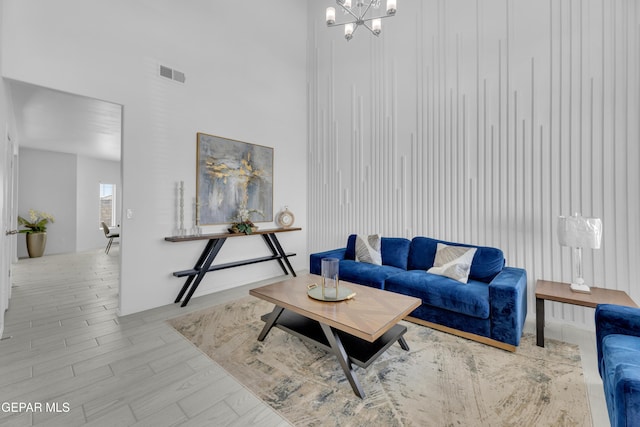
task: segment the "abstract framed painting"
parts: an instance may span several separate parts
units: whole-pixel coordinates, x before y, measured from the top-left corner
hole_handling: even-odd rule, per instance
[[[197,132],[197,159],[196,206],[199,225],[213,225],[233,222],[242,208],[250,211],[250,219],[254,222],[269,222],[273,220],[273,148]]]

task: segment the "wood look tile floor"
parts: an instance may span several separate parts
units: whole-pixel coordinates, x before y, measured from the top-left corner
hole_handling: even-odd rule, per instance
[[[101,249],[74,254],[52,255],[34,259],[21,259],[13,268],[12,298],[5,319],[5,328],[0,348],[0,425],[5,426],[197,426],[287,426],[291,425],[231,377],[218,365],[194,347],[166,323],[166,319],[246,296],[250,288],[274,281],[278,278],[192,299],[185,309],[174,304],[120,318],[116,313],[118,301],[119,249],[116,244],[108,255]],[[546,337],[580,344],[594,426],[609,425],[601,384],[596,367],[594,333],[560,324],[547,324]],[[527,322],[526,332],[536,331],[533,322]],[[19,404],[32,406],[20,409]]]
[[[291,425],[231,377],[218,365],[194,347],[164,321],[170,318],[248,295],[249,285],[193,299],[186,308],[175,304],[123,317],[117,317],[119,274],[119,250],[115,245],[107,256],[102,249],[73,254],[54,255],[33,259],[21,259],[12,269],[12,297],[5,318],[4,338],[0,343],[0,424],[4,426],[178,426],[287,426]],[[23,409],[6,405],[32,405]]]

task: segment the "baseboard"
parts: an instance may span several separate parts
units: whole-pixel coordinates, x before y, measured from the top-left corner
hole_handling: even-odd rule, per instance
[[[512,345],[482,336],[462,331],[420,319],[408,315],[404,320],[424,326],[447,333],[495,347],[506,351],[515,352],[517,348],[516,346]]]

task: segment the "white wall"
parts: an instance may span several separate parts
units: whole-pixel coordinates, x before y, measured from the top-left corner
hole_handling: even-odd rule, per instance
[[[379,40],[360,29],[348,44],[341,29],[325,27],[325,2],[309,2],[310,49],[309,242],[311,252],[345,245],[347,233],[380,232],[388,236],[426,235],[449,240],[501,247],[509,265],[525,268],[528,272],[529,314],[533,316],[535,279],[569,281],[571,273],[570,249],[559,247],[555,231],[557,216],[578,213],[602,218],[604,225],[603,249],[585,252],[585,279],[599,286],[623,290],[640,303],[639,227],[640,129],[638,124],[640,96],[640,3],[633,0],[614,1],[460,1],[426,0],[417,2],[399,1],[397,16],[383,20],[383,32]],[[552,304],[547,316],[593,327],[593,310]]]
[[[76,251],[82,251],[95,248],[105,247],[107,242],[103,230],[99,226],[99,188],[101,184],[116,184],[116,206],[117,212],[116,225],[121,223],[120,209],[121,201],[120,162],[91,158],[78,155],[77,168],[78,179],[77,184],[77,234]]]
[[[60,253],[76,252],[76,204],[77,156],[70,154],[24,148],[19,149],[18,202],[18,215],[28,218],[29,208],[45,212],[54,216],[55,222],[47,225],[47,239],[45,255]],[[18,257],[28,257],[25,236],[18,236]]]
[[[296,269],[307,268],[306,243],[306,2],[291,0],[229,2],[193,1],[118,0],[107,2],[95,0],[24,1],[4,0],[5,12],[3,50],[5,54],[2,75],[13,79],[112,102],[123,105],[122,206],[133,211],[133,218],[122,220],[120,314],[126,314],[173,302],[183,281],[172,277],[171,272],[192,267],[204,243],[169,243],[162,240],[175,229],[175,183],[185,180],[187,201],[195,196],[196,132],[203,132],[273,147],[275,152],[274,207],[289,205],[303,231],[283,235],[281,240],[286,249],[299,253],[292,261]],[[264,263],[209,275],[201,284],[198,295],[281,274],[277,263]],[[230,240],[219,256],[221,260],[268,253],[260,238],[256,236]],[[157,76],[160,63],[186,73],[186,84],[180,84]],[[279,22],[267,19],[275,9],[279,13]],[[222,231],[221,226],[206,231]],[[191,218],[188,208],[184,216]]]

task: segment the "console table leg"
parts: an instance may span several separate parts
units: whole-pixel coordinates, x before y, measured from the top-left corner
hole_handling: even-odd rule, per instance
[[[263,341],[266,336],[276,323],[278,319],[284,310],[284,308],[279,306],[275,306],[273,311],[272,311],[267,319],[263,328],[261,332],[258,337],[258,341]]]
[[[355,394],[360,398],[364,398],[365,394],[352,368],[352,365],[346,352],[338,335],[330,326],[320,323],[320,325],[328,341],[333,352],[336,356]]]
[[[297,277],[295,272],[290,263],[287,256],[280,243],[275,234],[268,234],[276,248],[278,252],[281,256],[283,261],[285,262],[293,277]]]
[[[181,307],[185,307],[194,293],[197,288],[207,272],[208,272],[209,268],[226,240],[224,237],[219,239],[212,239],[214,242],[209,252],[206,256],[204,261],[200,267],[198,272],[185,299],[181,305]],[[207,244],[207,249],[209,246]]]
[[[545,314],[544,299],[536,298],[536,344],[540,347],[544,347],[544,334],[545,318]]]
[[[194,271],[200,269],[202,265],[211,251],[215,242],[215,239],[210,239],[207,243],[204,249],[194,267]],[[179,303],[192,282],[195,277],[195,275],[188,276],[188,277],[180,291],[175,300],[174,303]]]
[[[176,303],[180,302],[186,291],[189,287],[195,276],[189,276],[185,282],[179,293],[174,301],[174,303]]]
[[[267,245],[274,256],[279,255],[278,251],[276,249],[271,241],[268,234],[263,234],[261,236]],[[277,260],[279,264],[285,275],[288,275],[289,273],[283,263],[281,258],[278,258]]]

